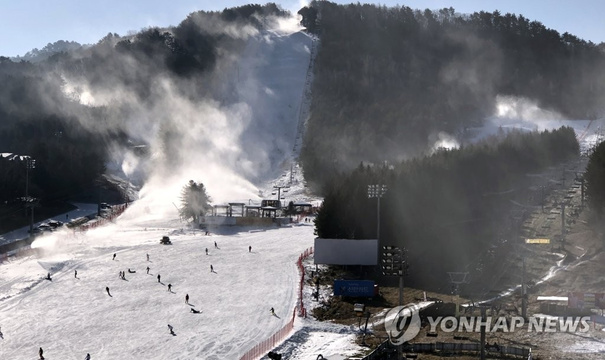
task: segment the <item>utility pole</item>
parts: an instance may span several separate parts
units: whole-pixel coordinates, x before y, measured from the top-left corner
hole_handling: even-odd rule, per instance
[[[582,176],[581,181],[581,206],[582,210],[584,208],[585,190],[585,181],[584,176]]]
[[[565,202],[561,202],[561,247],[564,247],[565,241],[565,231],[566,233],[565,224]]]
[[[394,246],[382,246],[382,274],[386,276],[399,276],[399,306],[403,306],[404,277],[407,269],[407,264],[405,258],[405,249]],[[402,349],[401,345],[397,345],[398,359],[402,359]]]
[[[26,168],[26,174],[25,195],[25,201],[27,202],[26,207],[26,211],[25,216],[27,216],[27,210],[29,202],[29,172],[35,168],[35,160],[33,159],[29,156],[24,156]],[[33,209],[32,207],[32,211],[33,213]],[[30,227],[30,231],[32,230]]]
[[[525,279],[526,267],[526,259],[525,250],[523,250],[522,259],[522,312],[522,317],[525,321],[527,318],[527,300],[526,283]]]
[[[480,309],[481,313],[481,318],[480,339],[480,358],[481,360],[485,360],[486,358],[485,350],[486,332],[486,307],[482,305]]]

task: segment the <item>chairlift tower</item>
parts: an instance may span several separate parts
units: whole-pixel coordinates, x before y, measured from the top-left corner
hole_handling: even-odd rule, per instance
[[[455,306],[455,318],[459,317],[460,313],[459,308],[459,285],[469,283],[468,278],[470,272],[448,272],[448,273],[452,287],[452,292],[454,296],[456,308]]]
[[[290,186],[280,185],[281,186],[276,185],[272,187],[275,189],[277,189],[277,200],[281,202],[281,189],[285,189],[284,190],[285,193],[289,187]]]

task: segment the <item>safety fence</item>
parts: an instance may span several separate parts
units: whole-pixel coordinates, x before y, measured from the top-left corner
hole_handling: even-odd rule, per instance
[[[299,257],[297,264],[300,274],[299,292],[298,297],[298,315],[301,317],[306,317],[306,313],[307,313],[306,309],[304,305],[303,296],[303,292],[305,276],[303,261],[313,253],[313,247],[310,247],[303,252]]]
[[[402,351],[408,353],[438,353],[445,356],[460,355],[466,353],[481,353],[481,348],[480,343],[455,343],[435,342],[433,343],[407,343],[402,345]],[[494,345],[486,344],[484,351],[491,356],[516,356],[527,359],[532,355],[531,348],[522,348],[510,346],[493,344]],[[397,350],[397,346],[393,345],[388,339],[382,343],[371,353],[362,358],[362,360],[370,360],[382,358],[387,354],[394,354]]]
[[[30,255],[36,253],[37,249],[32,249],[30,246],[34,239],[35,238],[28,238],[15,241],[3,247],[10,246],[8,251],[0,252],[0,264],[7,261],[11,257],[21,257]],[[114,220],[126,210],[128,204],[112,205],[112,212],[105,217],[73,227],[72,228],[73,232],[81,232],[107,224]],[[86,219],[84,216],[82,219]]]
[[[255,360],[265,355],[274,348],[287,337],[293,328],[297,308],[299,312],[299,316],[306,316],[306,310],[304,307],[302,292],[305,274],[302,262],[313,253],[313,248],[311,247],[302,252],[297,261],[297,265],[300,273],[299,296],[297,307],[293,310],[291,319],[287,324],[271,336],[255,346],[243,355],[239,360]]]
[[[437,352],[451,354],[458,354],[466,352],[472,352],[477,353],[481,351],[481,343],[454,343],[436,342],[434,343],[413,343],[404,345],[404,350],[410,352]],[[510,346],[493,344],[494,345],[486,344],[485,349],[486,352],[492,355],[496,354],[501,355],[509,355],[518,356],[526,358],[531,354],[531,348],[522,348]]]
[[[108,224],[114,220],[124,212],[127,208],[128,204],[122,204],[120,205],[116,205],[112,206],[112,211],[104,217],[100,217],[95,221],[87,222],[74,228],[75,231],[82,231],[82,232]]]

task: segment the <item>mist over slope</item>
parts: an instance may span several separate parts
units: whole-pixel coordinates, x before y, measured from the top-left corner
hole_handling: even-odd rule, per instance
[[[110,33],[93,46],[55,55],[38,65],[3,62],[3,76],[10,81],[0,101],[0,135],[3,151],[32,156],[38,164],[31,177],[33,195],[45,198],[51,193],[58,193],[65,198],[87,190],[103,173],[116,174],[140,189],[140,197],[157,196],[153,208],[163,207],[172,212],[182,188],[190,180],[203,182],[215,202],[239,199],[258,199],[258,187],[273,179],[293,162],[292,145],[297,136],[302,97],[311,54],[312,38],[305,34],[295,18],[273,4],[244,6],[217,13],[198,12],[190,14],[179,26],[167,29],[151,28],[126,38]],[[20,173],[16,171],[9,182],[16,185],[3,195],[8,199],[22,195]],[[61,150],[78,136],[85,142],[83,153]],[[40,123],[42,127],[30,142],[20,141],[24,131]],[[23,88],[24,83],[26,97],[14,98],[15,91]],[[70,170],[56,164],[60,162],[71,164]],[[72,187],[62,186],[74,177]],[[77,174],[85,165],[90,171]]]
[[[349,172],[361,163],[394,163],[424,154],[445,138],[453,139],[460,144],[470,139],[468,129],[482,126],[486,118],[496,115],[503,105],[514,103],[530,103],[550,114],[566,119],[593,119],[603,116],[605,54],[602,44],[598,46],[567,33],[562,34],[520,14],[479,12],[471,14],[459,14],[452,8],[428,10],[360,4],[338,5],[330,2],[314,1],[298,12],[303,16],[303,23],[321,38],[318,48],[310,118],[302,158],[309,180],[320,185],[326,185],[341,172]]]

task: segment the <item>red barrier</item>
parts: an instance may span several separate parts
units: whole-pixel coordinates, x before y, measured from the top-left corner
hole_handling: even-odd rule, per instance
[[[279,330],[270,337],[252,348],[241,357],[240,360],[255,360],[262,357],[274,348],[285,339],[293,328],[296,312],[296,308],[292,312],[292,317],[288,323],[283,328]],[[302,292],[305,273],[304,272],[304,267],[302,261],[314,252],[312,247],[305,250],[299,257],[297,261],[297,265],[300,273],[300,278],[298,299],[298,303],[297,307],[299,311],[299,316],[303,316],[306,317],[306,310],[304,307]]]

